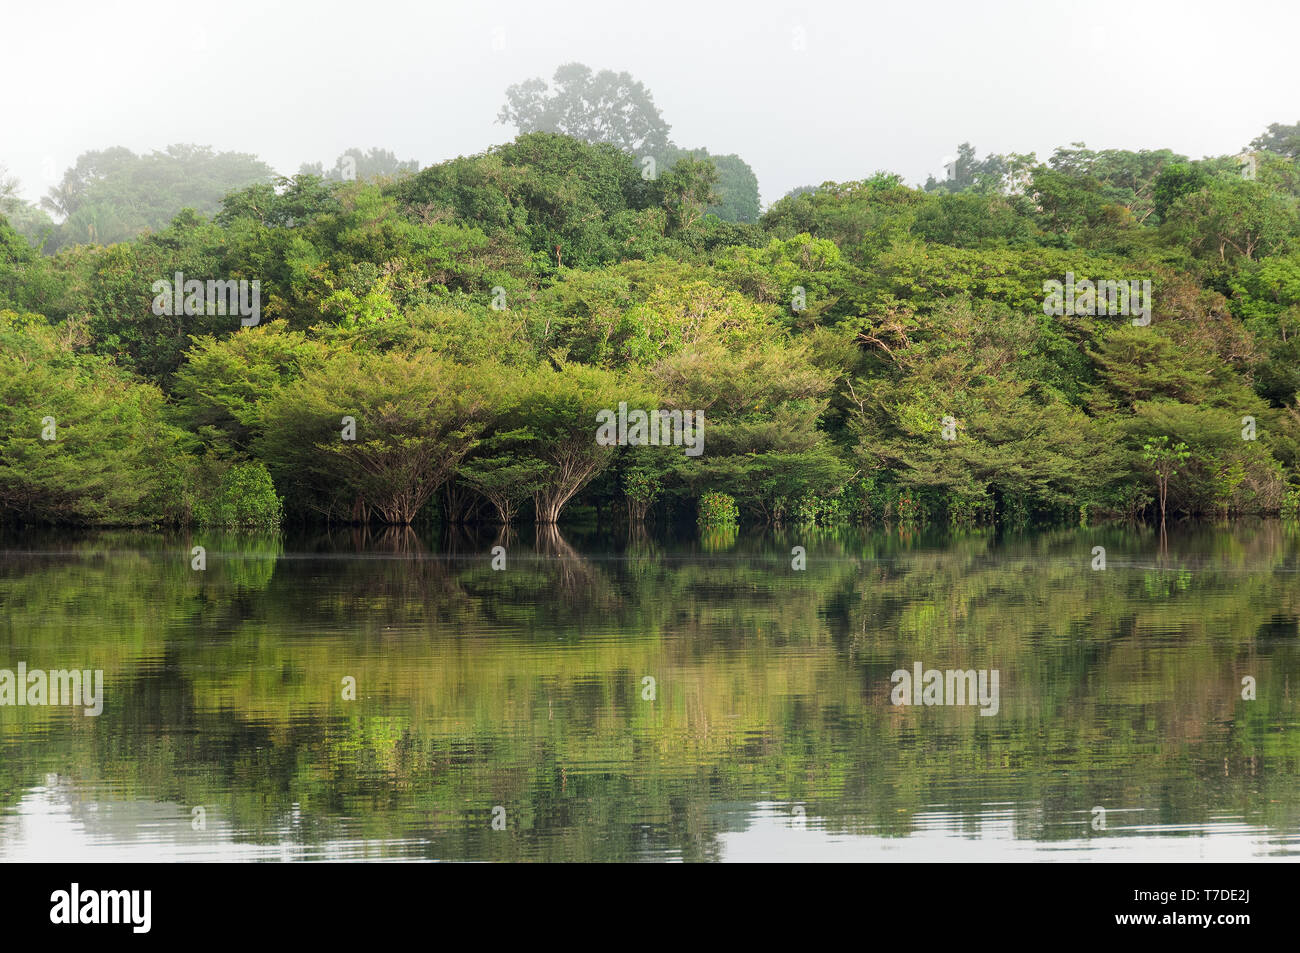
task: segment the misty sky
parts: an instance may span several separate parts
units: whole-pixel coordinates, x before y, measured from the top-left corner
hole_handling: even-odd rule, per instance
[[[543,0],[247,2],[0,0],[0,57],[6,75],[0,98],[0,163],[21,179],[25,197],[40,196],[82,152],[121,144],[139,153],[183,141],[257,154],[285,175],[306,161],[332,162],[344,148],[381,146],[426,165],[511,139],[516,130],[494,122],[508,85],[576,60],[598,69],[626,70],[650,88],[679,145],[741,155],[756,171],[765,204],[798,185],[861,178],[883,168],[920,183],[967,139],[985,152],[1036,152],[1045,159],[1055,146],[1083,140],[1091,148],[1171,148],[1194,157],[1235,152],[1271,123],[1300,120],[1300,76],[1294,55],[1300,17],[1297,0],[1160,0],[990,0],[986,2],[678,2],[629,3]]]

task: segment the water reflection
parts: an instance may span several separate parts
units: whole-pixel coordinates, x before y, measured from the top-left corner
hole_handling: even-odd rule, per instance
[[[1294,858],[1300,855],[1300,751],[1294,683],[1300,646],[1300,537],[1293,526],[1267,523],[1170,528],[1167,534],[1117,527],[1013,535],[778,530],[679,539],[639,529],[608,534],[540,530],[342,531],[297,537],[30,534],[0,541],[0,596],[5,636],[0,667],[104,669],[105,708],[97,719],[56,707],[0,707],[0,857],[315,859],[346,857],[569,860]],[[968,706],[892,706],[890,673],[920,660],[926,667],[999,670],[1002,700],[994,718]],[[190,550],[205,547],[207,570],[191,570]],[[792,547],[807,548],[807,570],[792,569]],[[506,547],[506,569],[493,569],[492,547]],[[1094,546],[1106,548],[1106,569],[1092,570]]]

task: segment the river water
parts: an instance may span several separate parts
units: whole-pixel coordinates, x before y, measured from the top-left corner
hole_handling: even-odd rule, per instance
[[[1173,527],[1167,535],[1121,527],[1000,533],[782,529],[705,535],[522,529],[507,536],[405,531],[284,536],[27,533],[0,538],[0,669],[15,673],[0,711],[0,858],[7,860],[286,860],[351,858],[465,860],[1215,860],[1300,859],[1300,531],[1293,524],[1256,522]],[[69,704],[16,704],[18,664],[31,671],[103,672],[99,715]],[[947,671],[985,676],[986,704],[948,690]],[[921,687],[899,688],[918,666],[942,676],[927,705]]]

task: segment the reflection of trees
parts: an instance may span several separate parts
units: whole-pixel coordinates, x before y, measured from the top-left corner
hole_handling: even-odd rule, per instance
[[[369,520],[346,524],[353,552],[364,553],[369,546],[372,536]]]
[[[601,574],[569,544],[555,523],[536,525],[535,550],[542,559],[547,561],[548,569],[552,566],[558,568],[558,582],[560,590],[571,595],[592,595],[597,588],[607,588],[607,582]]]
[[[193,546],[200,545],[206,549],[207,568],[204,572],[214,575],[195,576],[197,580],[222,586],[229,584],[240,590],[261,590],[267,588],[274,575],[278,560],[283,552],[283,542],[280,533],[239,532],[205,532],[191,536],[185,543],[185,551],[189,552]]]
[[[442,527],[441,544],[443,552],[449,556],[458,557],[480,554],[486,551],[483,545],[481,529],[475,525],[455,522],[449,522]]]
[[[624,546],[624,553],[630,556],[653,556],[660,550],[643,521],[628,521],[625,525],[626,538]]]
[[[384,527],[372,544],[372,548],[375,552],[401,555],[426,554],[429,549],[414,529],[409,525],[389,525]]]
[[[734,546],[739,536],[738,526],[729,525],[701,528],[699,532],[700,548],[705,552],[724,552]]]
[[[0,597],[9,627],[8,658],[76,658],[105,669],[110,701],[99,720],[56,718],[47,711],[0,709],[0,787],[9,803],[51,770],[113,783],[125,797],[228,805],[236,830],[249,839],[280,837],[296,804],[311,821],[292,830],[303,841],[337,835],[345,817],[367,836],[424,838],[430,856],[630,859],[651,848],[702,858],[717,851],[718,801],[800,800],[830,828],[906,833],[924,804],[947,803],[957,778],[971,797],[1026,804],[1017,823],[1034,836],[1055,836],[1063,817],[1095,803],[1162,804],[1168,817],[1195,819],[1228,802],[1291,831],[1300,821],[1294,731],[1297,646],[1286,621],[1300,616],[1299,536],[1277,523],[1202,530],[1171,528],[1165,555],[1157,535],[1110,527],[1015,536],[785,529],[776,535],[740,534],[725,555],[698,554],[693,544],[632,533],[619,559],[540,527],[532,554],[510,536],[461,534],[464,559],[405,531],[368,537],[356,559],[351,531],[286,545],[287,557],[249,543],[247,562],[274,566],[264,585],[250,585],[235,572],[238,543],[222,541],[202,578],[187,567],[186,540],[81,540],[57,560],[0,554]],[[934,667],[1000,667],[1004,677],[1001,716],[985,719],[964,709],[896,710],[886,703],[890,670],[915,659]],[[484,810],[504,803],[519,836],[493,840]],[[356,675],[364,697],[351,708],[336,693],[339,672]],[[1259,701],[1240,700],[1240,675],[1258,678]],[[1110,569],[1090,571],[1091,546],[1105,545]],[[659,701],[641,701],[639,678],[657,678]],[[791,546],[807,546],[808,570],[790,570]],[[489,550],[506,544],[508,570],[491,571]]]

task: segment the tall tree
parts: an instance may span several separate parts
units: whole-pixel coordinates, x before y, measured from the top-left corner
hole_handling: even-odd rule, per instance
[[[570,63],[558,67],[553,77],[553,88],[539,77],[508,87],[507,101],[500,111],[497,121],[515,125],[521,133],[540,131],[561,133],[590,142],[607,142],[634,154],[654,154],[668,148],[670,126],[663,118],[648,89],[626,72],[601,71],[596,73],[581,63]]]
[[[1251,142],[1251,147],[1254,149],[1270,151],[1293,159],[1300,158],[1300,122],[1288,125],[1279,123],[1270,124],[1266,131]]]
[[[39,208],[23,199],[19,191],[20,183],[17,177],[10,175],[5,166],[0,165],[0,215],[7,219],[13,229],[37,246],[43,244],[55,227],[47,214]]]
[[[226,193],[257,183],[269,183],[275,176],[274,170],[254,156],[232,152],[218,153],[208,147],[174,144],[159,152],[138,156],[122,146],[83,154],[41,201],[42,208],[63,219],[55,245],[82,243],[109,244],[134,238],[145,231],[160,231],[182,210],[189,207],[203,214],[215,214]]]

